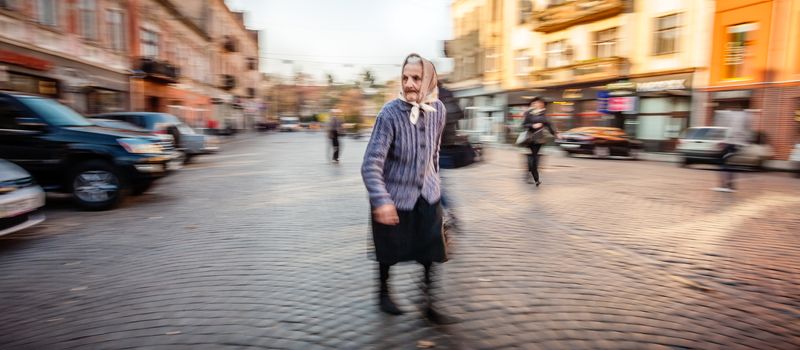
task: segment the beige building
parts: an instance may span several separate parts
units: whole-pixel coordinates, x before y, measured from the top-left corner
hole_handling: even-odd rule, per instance
[[[71,1],[41,0],[37,1],[17,0],[0,1],[0,89],[13,90],[56,98],[83,113],[95,113],[125,110],[129,107],[129,75],[131,64],[125,35],[128,22],[124,14],[130,10],[128,1],[118,0],[91,0]]]
[[[619,0],[518,0],[492,1],[464,0],[452,2],[455,39],[447,43],[447,54],[456,61],[451,86],[472,120],[467,122],[488,140],[508,141],[510,137],[502,134],[518,125],[531,97],[539,94],[552,101],[550,115],[560,129],[591,125],[618,126],[644,141],[650,150],[669,150],[682,129],[689,126],[693,97],[703,101],[701,96],[693,96],[694,88],[707,85],[711,21],[714,6],[712,0],[641,1]],[[488,9],[475,16],[471,10],[498,8],[500,16],[494,17]],[[478,57],[477,69],[472,67],[472,56]],[[699,106],[694,112],[703,113]],[[502,106],[499,116],[496,109]],[[498,42],[499,49],[492,48]]]
[[[198,0],[196,1],[172,1],[177,9],[191,22],[201,29],[208,39],[204,57],[209,61],[210,77],[213,88],[208,91],[211,102],[211,118],[222,124],[229,124],[236,128],[250,128],[261,115],[262,93],[260,89],[262,78],[259,68],[259,32],[246,27],[244,21],[244,13],[231,11],[223,0]]]

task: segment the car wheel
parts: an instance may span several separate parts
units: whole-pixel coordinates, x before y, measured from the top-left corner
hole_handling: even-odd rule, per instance
[[[692,164],[689,158],[685,158],[685,157],[678,163],[680,167],[685,168]]]
[[[633,148],[629,148],[628,151],[627,155],[633,160],[638,160],[640,157],[641,150]]]
[[[565,151],[565,152],[568,157],[573,157],[575,156],[574,152],[569,151]]]
[[[186,165],[187,164],[191,163],[191,162],[193,159],[193,155],[189,154],[185,152],[181,152],[182,154],[182,164]]]
[[[107,162],[99,160],[92,160],[78,164],[71,173],[70,180],[70,186],[73,198],[77,205],[83,209],[88,210],[108,210],[118,205],[124,196],[125,187],[124,182],[117,169]]]
[[[599,147],[595,146],[593,152],[594,156],[595,156],[599,158],[606,158],[610,155],[610,151],[609,147]]]

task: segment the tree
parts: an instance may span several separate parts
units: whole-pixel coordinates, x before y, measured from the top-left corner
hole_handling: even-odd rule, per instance
[[[372,87],[375,85],[375,81],[376,79],[374,75],[371,70],[367,69],[366,68],[363,74],[362,72],[362,80],[364,84],[368,87]]]

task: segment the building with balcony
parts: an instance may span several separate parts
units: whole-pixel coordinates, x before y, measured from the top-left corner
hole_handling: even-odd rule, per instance
[[[116,0],[97,0],[65,1],[45,0],[37,1],[8,0],[0,2],[0,88],[25,92],[55,98],[82,113],[95,113],[117,111],[129,108],[129,72],[131,64],[125,33],[129,22],[124,14],[129,11],[129,2]]]
[[[717,111],[735,111],[748,117],[751,129],[765,134],[767,142],[773,146],[776,160],[786,160],[794,144],[800,143],[800,29],[800,5],[797,1],[775,0],[718,0],[714,10],[713,38],[710,50],[710,80],[705,92],[708,102],[703,106],[707,111],[706,124],[714,124]]]

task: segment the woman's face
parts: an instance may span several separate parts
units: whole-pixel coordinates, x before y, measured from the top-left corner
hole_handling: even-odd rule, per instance
[[[530,107],[534,109],[544,109],[545,107],[544,102],[538,100],[536,101],[531,102]]]

